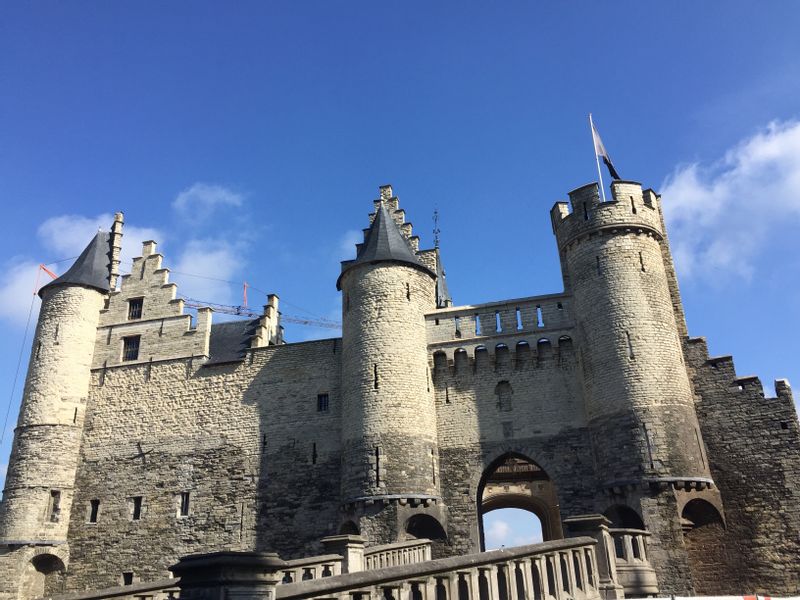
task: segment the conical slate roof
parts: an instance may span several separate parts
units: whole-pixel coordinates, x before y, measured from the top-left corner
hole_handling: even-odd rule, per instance
[[[394,262],[407,264],[424,271],[435,277],[437,276],[418,259],[387,209],[385,203],[381,202],[368,232],[364,244],[360,247],[356,260],[343,264],[343,270],[337,281],[337,289],[340,289],[340,281],[345,272],[357,265],[368,263],[385,262]]]
[[[97,233],[72,266],[61,276],[39,289],[40,297],[45,289],[60,285],[79,285],[94,288],[102,292],[108,292],[110,288],[109,278],[110,274],[110,232],[102,232]]]

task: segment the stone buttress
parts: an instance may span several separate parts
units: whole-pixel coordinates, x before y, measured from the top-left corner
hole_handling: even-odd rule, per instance
[[[91,376],[90,372],[99,317],[109,290],[116,285],[122,229],[122,214],[117,214],[111,232],[99,232],[68,271],[40,289],[41,305],[4,491],[4,499],[0,508],[0,598],[16,598],[22,592],[29,597],[59,591],[68,561],[67,533],[71,510],[84,508],[72,506],[75,478]]]
[[[417,238],[411,237],[411,223],[406,223],[389,186],[383,186],[363,244],[358,245],[357,259],[343,263],[337,286],[343,293],[342,385],[342,473],[343,531],[350,532],[356,529],[371,543],[384,543],[403,538],[408,520],[416,513],[432,513],[438,520],[441,501],[439,488],[436,413],[428,361],[425,314],[436,307],[436,270],[423,262],[416,251]]]

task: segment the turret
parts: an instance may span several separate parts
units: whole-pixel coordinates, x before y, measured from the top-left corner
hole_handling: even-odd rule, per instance
[[[68,271],[38,291],[42,301],[4,490],[4,498],[0,512],[0,545],[58,545],[66,541],[74,482],[90,380],[90,372],[99,317],[112,281],[116,282],[122,224],[122,213],[116,215],[111,232],[99,232]]]
[[[405,222],[389,186],[384,186],[375,205],[371,226],[365,233],[364,243],[358,245],[356,260],[344,262],[337,286],[343,295],[342,388],[343,405],[342,418],[342,496],[350,519],[357,521],[362,534],[374,543],[395,540],[403,523],[396,524],[393,518],[377,517],[378,525],[362,512],[361,508],[397,505],[423,508],[439,502],[438,450],[434,396],[428,364],[425,313],[436,309],[436,271],[422,261],[411,245],[410,224]]]
[[[590,184],[570,192],[571,213],[566,203],[557,203],[551,214],[568,289],[573,294],[579,354],[582,365],[587,417],[594,441],[599,484],[608,490],[634,484],[665,485],[678,480],[701,488],[711,483],[705,452],[695,412],[693,394],[683,356],[681,338],[684,328],[671,261],[664,260],[668,253],[658,196],[650,190],[643,192],[639,183],[618,181],[612,183],[613,200],[601,203],[596,183]]]

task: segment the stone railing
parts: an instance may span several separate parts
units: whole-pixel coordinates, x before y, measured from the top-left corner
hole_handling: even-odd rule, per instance
[[[646,538],[651,534],[645,530],[633,529],[611,528],[609,532],[613,540],[617,577],[619,582],[624,588],[626,597],[654,595],[658,593],[658,585],[655,571],[649,562],[647,554]]]
[[[594,538],[581,537],[456,557],[438,559],[425,562],[343,575],[326,579],[281,586],[276,590],[276,598],[283,600],[324,599],[331,598],[361,600],[376,598],[400,600],[535,600],[600,599]]]
[[[334,576],[342,574],[342,568],[343,556],[336,554],[323,555],[285,561],[286,566],[281,571],[283,575],[280,584],[288,584],[315,579]]]
[[[364,556],[365,570],[372,570],[419,563],[431,560],[431,541],[426,539],[415,539],[402,542],[370,547],[364,549]]]
[[[129,600],[176,600],[180,597],[179,579],[162,579],[149,582],[138,582],[130,585],[108,588],[86,592],[71,593],[54,596],[51,600],[102,600],[106,599]]]
[[[545,543],[350,573],[278,585],[287,564],[274,554],[237,552],[226,552],[186,557],[171,569],[180,580],[180,600],[206,600],[210,598],[236,598],[240,600],[333,600],[362,600],[375,599],[396,600],[600,600],[608,597],[601,583],[609,578],[602,571],[604,561],[599,562],[595,552],[596,539],[590,537],[577,537]]]

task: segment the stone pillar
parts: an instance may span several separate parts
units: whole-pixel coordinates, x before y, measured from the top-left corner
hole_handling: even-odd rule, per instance
[[[170,569],[175,576],[180,578],[180,600],[275,600],[275,589],[281,577],[281,569],[287,565],[276,553],[246,552],[217,552],[208,554],[193,555],[184,557]]]
[[[590,536],[596,540],[595,550],[598,587],[601,597],[605,599],[618,598],[623,598],[624,594],[623,586],[619,584],[616,571],[616,559],[613,550],[613,543],[608,527],[611,522],[605,516],[598,514],[591,515],[581,515],[565,519],[564,523],[568,537]]]
[[[343,557],[342,570],[343,573],[351,573],[365,570],[364,550],[365,540],[362,536],[345,534],[341,535],[330,536],[320,539],[326,553],[341,555]]]

